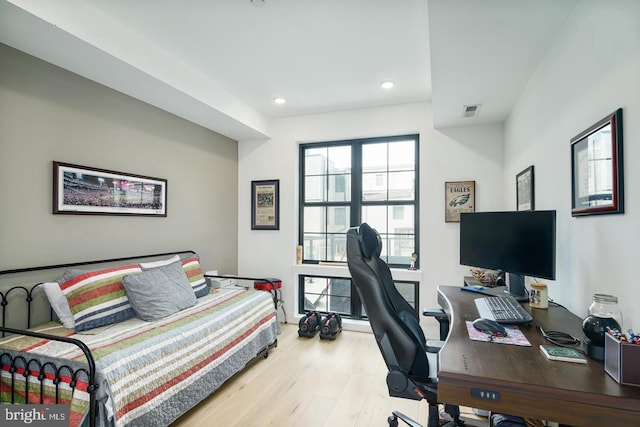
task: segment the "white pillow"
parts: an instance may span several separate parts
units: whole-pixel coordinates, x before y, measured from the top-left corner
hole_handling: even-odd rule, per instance
[[[70,309],[67,299],[57,282],[48,282],[41,285],[42,286],[51,306],[61,322],[66,328],[73,329],[75,328],[75,321]]]
[[[168,265],[172,263],[180,260],[180,259],[179,255],[174,255],[174,256],[168,259],[150,262],[140,263],[139,264],[141,268],[146,270],[164,266]]]

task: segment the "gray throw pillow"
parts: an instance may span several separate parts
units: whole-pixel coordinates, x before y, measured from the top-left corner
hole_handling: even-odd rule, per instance
[[[197,300],[180,261],[165,266],[135,274],[125,275],[122,281],[131,305],[139,318],[146,321],[152,321],[161,319],[196,304]]]

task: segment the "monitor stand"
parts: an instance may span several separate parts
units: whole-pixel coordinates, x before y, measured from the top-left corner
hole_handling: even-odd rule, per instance
[[[482,291],[483,294],[494,296],[511,296],[520,302],[527,302],[529,299],[524,283],[524,276],[518,274],[508,273],[509,277],[509,282],[508,287],[505,283],[503,278],[499,278],[496,282],[499,286]]]

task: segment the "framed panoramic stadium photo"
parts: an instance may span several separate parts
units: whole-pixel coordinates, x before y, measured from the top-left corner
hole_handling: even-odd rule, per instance
[[[53,160],[53,214],[119,215],[154,216],[167,217],[167,180],[59,162]]]

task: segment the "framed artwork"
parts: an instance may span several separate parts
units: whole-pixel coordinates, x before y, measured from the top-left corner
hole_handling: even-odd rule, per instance
[[[122,215],[167,217],[167,179],[162,179],[60,162],[53,161],[53,214],[90,215]]]
[[[618,109],[571,139],[572,203],[572,216],[579,216],[597,214],[609,214],[624,213],[623,192],[623,142],[622,109]]]
[[[251,222],[251,230],[279,230],[279,180],[263,180],[261,181],[252,181],[251,186],[252,207]]]
[[[475,181],[458,181],[456,182],[445,182],[445,222],[460,222],[460,212],[475,212]]]
[[[517,211],[530,211],[535,210],[534,177],[534,167],[533,164],[516,175],[516,183]]]

